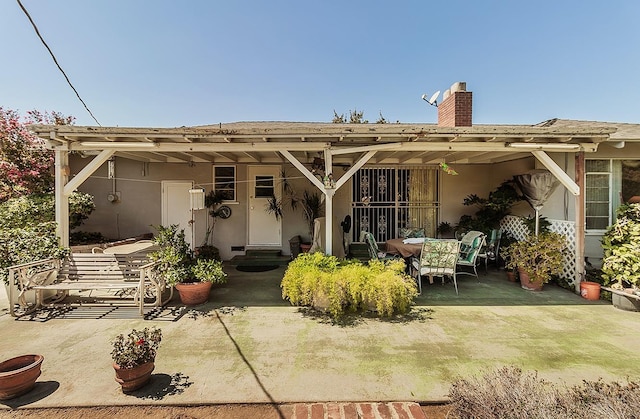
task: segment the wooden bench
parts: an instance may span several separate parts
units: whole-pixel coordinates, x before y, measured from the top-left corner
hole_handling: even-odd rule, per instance
[[[68,305],[73,303],[65,302],[71,291],[106,291],[108,296],[91,297],[94,301],[91,305],[131,305],[139,307],[140,314],[144,315],[145,297],[153,297],[152,307],[164,306],[171,298],[173,290],[171,287],[169,297],[163,300],[163,295],[167,287],[163,278],[153,272],[154,262],[150,262],[146,254],[142,253],[124,254],[90,253],[73,253],[63,260],[49,259],[9,267],[9,281],[16,286],[10,288],[9,302],[11,315],[17,317],[31,313],[45,305],[45,292],[54,290],[57,294],[48,300],[46,305]],[[29,304],[25,298],[28,291],[35,291],[35,303]],[[87,298],[79,298],[75,304],[88,305]],[[19,316],[15,310],[16,302],[24,309]]]

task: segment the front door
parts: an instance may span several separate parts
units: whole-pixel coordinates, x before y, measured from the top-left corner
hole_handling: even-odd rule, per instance
[[[282,243],[281,218],[276,218],[274,214],[267,211],[269,200],[275,197],[279,202],[281,198],[281,183],[279,179],[280,171],[280,166],[248,166],[248,173],[249,212],[248,223],[248,227],[249,237],[248,242],[249,246],[274,246],[280,248]]]
[[[162,181],[162,225],[166,227],[173,224],[179,224],[179,229],[184,229],[186,242],[193,247],[192,221],[192,212],[190,206],[190,196],[189,191],[192,187],[192,181]]]

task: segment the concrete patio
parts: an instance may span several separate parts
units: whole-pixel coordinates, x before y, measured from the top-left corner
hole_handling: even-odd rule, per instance
[[[564,289],[549,284],[542,293],[529,292],[506,280],[504,272],[490,269],[488,275],[481,273],[479,281],[469,276],[459,276],[459,297],[451,284],[424,284],[424,291],[410,315],[398,318],[348,317],[337,323],[322,314],[303,308],[293,307],[281,299],[279,286],[285,267],[263,273],[243,273],[228,265],[229,284],[213,288],[208,304],[186,309],[175,298],[165,310],[148,313],[147,321],[138,317],[135,309],[78,308],[69,311],[43,312],[34,318],[14,320],[8,313],[4,292],[0,290],[0,354],[4,360],[21,354],[36,353],[45,355],[42,373],[34,390],[25,396],[0,403],[5,408],[118,405],[179,405],[225,403],[272,403],[348,401],[404,401],[433,402],[445,400],[453,379],[507,364],[538,371],[541,377],[573,385],[584,380],[640,380],[640,370],[629,367],[640,363],[640,313],[621,311],[604,301],[588,301]],[[112,337],[131,329],[155,325],[164,331],[151,383],[133,394],[124,395],[115,381],[110,356]]]

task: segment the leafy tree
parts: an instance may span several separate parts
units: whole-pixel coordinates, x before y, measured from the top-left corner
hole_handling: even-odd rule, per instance
[[[54,160],[54,153],[46,147],[45,143],[28,130],[27,125],[32,123],[55,124],[72,124],[75,119],[56,112],[29,111],[26,118],[21,119],[16,111],[0,108],[0,280],[7,282],[8,267],[14,265],[51,257],[62,257],[68,250],[60,246],[56,231],[53,190],[54,186],[53,166]],[[95,208],[92,195],[74,193],[70,198],[70,227],[77,227]]]
[[[29,111],[24,121],[20,117],[16,111],[0,107],[0,202],[5,202],[9,198],[36,193],[40,194],[52,191],[54,183],[52,167],[54,162],[53,152],[47,149],[43,140],[37,137],[27,129],[26,125],[31,123],[62,124],[72,124],[75,118],[65,116],[58,112],[44,113],[37,111]]]
[[[335,110],[333,111],[334,115],[332,119],[332,123],[340,124],[343,123],[362,124],[366,124],[370,122],[364,118],[364,112],[355,110],[349,110],[349,116],[348,121],[344,114],[338,114]],[[377,124],[385,124],[389,121],[379,112],[379,118],[374,122]],[[400,123],[397,120],[396,123]]]
[[[349,118],[348,123],[354,124],[366,124],[370,122],[368,120],[364,119],[364,115],[363,111],[357,111],[357,109],[349,110]],[[345,115],[343,114],[338,115],[334,109],[334,116],[331,123],[347,123]]]
[[[0,204],[0,229],[19,228],[29,228],[34,225],[53,222],[55,218],[55,206],[53,194],[33,194],[31,195],[12,198]],[[95,206],[92,195],[87,194],[75,191],[69,196],[70,229],[78,227],[95,210]]]

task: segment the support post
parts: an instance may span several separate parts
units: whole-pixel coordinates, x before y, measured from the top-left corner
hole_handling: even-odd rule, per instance
[[[69,247],[69,197],[64,193],[64,189],[68,181],[69,175],[69,152],[64,150],[55,150],[55,157],[54,171],[55,181],[55,218],[58,238],[62,247]]]
[[[585,271],[585,226],[586,222],[585,217],[585,198],[584,194],[585,170],[585,161],[584,152],[577,152],[575,159],[575,180],[579,188],[579,192],[575,197],[575,223],[576,257],[575,264],[576,268],[574,285],[575,285],[576,292],[580,293],[580,282],[584,279]]]

